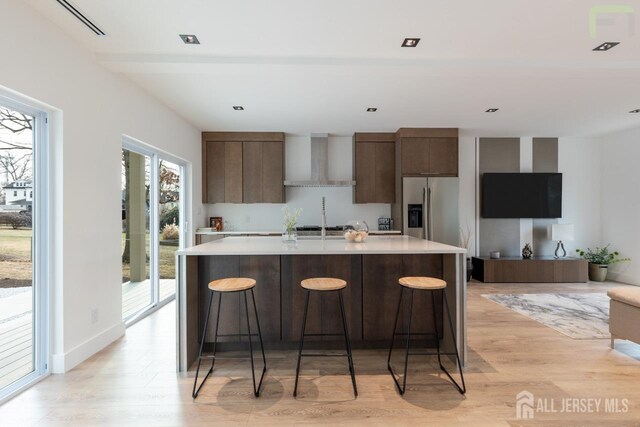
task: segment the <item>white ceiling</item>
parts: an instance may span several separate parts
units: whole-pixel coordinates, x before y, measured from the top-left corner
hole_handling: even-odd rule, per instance
[[[323,1],[285,0],[254,1],[170,0],[70,0],[109,35],[96,37],[54,0],[26,0],[80,43],[88,48],[105,67],[124,74],[202,130],[275,130],[298,134],[313,132],[348,134],[358,131],[393,131],[400,127],[458,127],[473,135],[567,136],[596,134],[640,125],[640,114],[627,113],[640,106],[640,1],[621,1],[635,9],[633,14],[610,13],[599,16],[595,38],[589,34],[589,9],[603,2],[587,0],[411,0],[327,0]],[[609,52],[592,52],[594,47],[605,41],[622,42]],[[193,46],[183,44],[178,34],[196,34],[202,44]],[[400,48],[404,37],[421,37],[418,48]],[[364,111],[370,105],[379,108],[375,114]],[[490,107],[501,108],[496,114],[484,113]],[[244,105],[245,111],[233,111],[232,105]]]

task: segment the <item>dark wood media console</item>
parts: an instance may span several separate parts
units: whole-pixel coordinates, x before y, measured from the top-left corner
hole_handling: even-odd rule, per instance
[[[472,276],[477,280],[490,283],[571,283],[588,281],[588,264],[586,260],[579,258],[572,258],[534,257],[533,259],[509,258],[492,259],[487,257],[472,257],[473,271]]]

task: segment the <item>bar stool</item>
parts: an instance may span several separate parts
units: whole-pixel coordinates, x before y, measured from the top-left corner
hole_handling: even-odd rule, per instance
[[[347,285],[346,281],[334,278],[312,278],[301,281],[301,287],[307,290],[306,294],[303,319],[297,362],[296,375],[293,396],[297,398],[297,390],[302,356],[320,357],[341,356],[346,356],[348,360],[348,364],[355,396],[357,398],[358,394],[352,357],[352,352],[346,319],[342,291]],[[312,291],[323,292],[337,292],[338,295],[343,327],[343,333],[327,334],[306,334],[305,332],[310,295]],[[344,336],[347,353],[337,354],[315,353],[303,353],[304,336],[340,336]]]
[[[449,378],[461,394],[466,394],[466,388],[460,359],[457,347],[456,338],[451,318],[451,313],[449,308],[445,289],[447,284],[444,280],[428,277],[403,277],[398,280],[401,287],[401,291],[394,326],[388,358],[388,368],[396,385],[400,394],[403,395],[406,389],[408,359],[409,355],[437,355],[439,365],[442,370]],[[427,291],[431,293],[432,307],[434,327],[435,333],[411,333],[411,326],[413,307],[413,298],[414,290],[421,291]],[[446,310],[449,326],[451,330],[455,352],[451,353],[441,352],[438,334],[438,323],[436,313],[436,302],[435,293],[440,289],[444,299],[442,302]],[[406,345],[404,371],[403,386],[400,385],[391,365],[391,357],[396,335],[406,335]],[[410,353],[410,341],[412,335],[435,336],[436,346],[437,352],[416,352]],[[408,318],[408,329],[406,334],[395,333],[402,304],[403,292],[405,288],[410,289],[410,304]],[[461,377],[462,387],[456,382],[442,364],[441,359],[441,355],[455,355],[459,372]]]
[[[248,336],[253,384],[253,389],[255,397],[259,396],[261,386],[267,368],[265,355],[253,289],[257,283],[254,279],[246,278],[227,278],[216,280],[209,283],[210,297],[198,358],[198,365],[196,371],[192,396],[195,399],[204,384],[213,370],[216,359],[221,357],[216,357],[216,345],[218,337],[236,336],[241,337]],[[222,295],[228,293],[235,293],[237,292],[243,292],[247,326],[247,334],[218,334]],[[219,297],[212,355],[204,356],[202,354],[205,342],[208,323],[214,296],[217,292],[220,296]],[[253,346],[252,337],[259,336],[263,360],[263,368],[259,383],[256,388],[256,380],[254,367]],[[257,334],[252,334],[249,319],[247,296],[247,291],[250,291],[254,308],[257,330]],[[202,359],[212,359],[212,364],[200,386],[196,389],[199,371]]]

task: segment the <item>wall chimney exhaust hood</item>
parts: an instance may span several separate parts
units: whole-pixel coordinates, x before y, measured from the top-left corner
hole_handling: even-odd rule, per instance
[[[348,187],[356,185],[354,180],[332,180],[328,179],[328,134],[311,134],[310,141],[310,165],[311,175],[309,180],[285,180],[284,185],[288,187]]]

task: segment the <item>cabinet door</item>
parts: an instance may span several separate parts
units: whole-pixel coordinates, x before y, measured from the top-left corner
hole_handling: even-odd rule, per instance
[[[203,194],[204,198],[203,203],[219,203],[225,201],[225,142],[220,142],[208,141],[204,143],[204,151],[205,157],[203,165],[203,176],[206,189]]]
[[[242,153],[243,149],[242,144],[237,142],[225,142],[224,157],[225,169],[224,178],[224,202],[229,203],[242,203],[243,179],[243,157]]]
[[[429,138],[429,165],[428,172],[432,174],[449,175],[458,176],[458,138]]]
[[[247,141],[242,143],[243,151],[242,155],[243,167],[243,203],[258,203],[262,202],[263,194],[262,188],[263,176],[263,156],[262,147],[264,143],[259,141]]]
[[[299,341],[304,311],[304,303],[307,291],[300,286],[301,280],[311,277],[333,277],[345,280],[349,285],[342,291],[350,337],[354,341],[362,340],[362,268],[360,255],[327,255],[323,256],[295,255],[296,256],[281,256],[281,283],[282,333],[284,341]],[[342,323],[337,292],[311,292],[305,332],[309,334],[333,334],[342,332]],[[322,341],[340,341],[344,342],[341,336],[322,337]],[[304,345],[309,341],[309,346],[314,337],[307,337]]]
[[[362,262],[363,340],[382,341],[391,339],[401,287],[398,283],[399,278],[405,276],[421,276],[442,277],[442,255],[428,254],[410,255],[362,255]],[[415,291],[412,324],[412,333],[428,333],[433,331],[433,320],[431,294],[426,292]],[[403,303],[400,312],[397,329],[398,333],[407,330],[407,320],[410,291],[406,290],[403,296]],[[442,306],[438,295],[436,302],[436,316],[442,320]],[[438,330],[441,335],[443,322],[439,321]]]
[[[403,138],[401,142],[402,146],[402,175],[419,175],[428,173],[429,161],[429,138]]]
[[[355,143],[355,179],[356,183],[355,190],[355,203],[371,203],[376,201],[376,147],[377,143]]]
[[[284,145],[282,141],[262,142],[262,202],[267,203],[284,203]]]
[[[395,143],[376,143],[375,148],[375,202],[380,203],[395,203]]]

